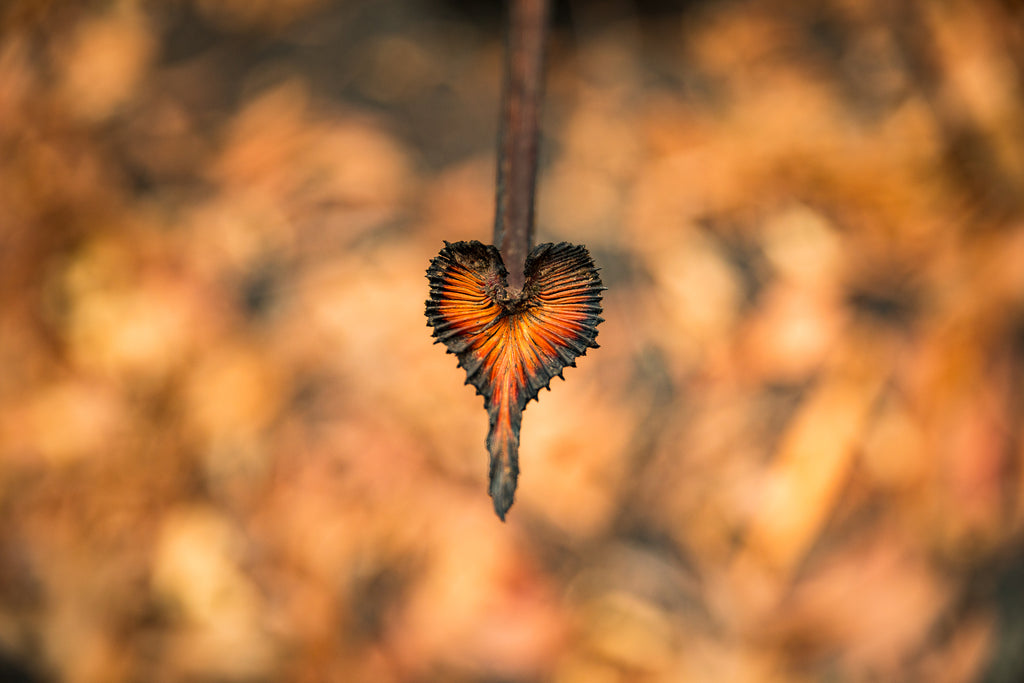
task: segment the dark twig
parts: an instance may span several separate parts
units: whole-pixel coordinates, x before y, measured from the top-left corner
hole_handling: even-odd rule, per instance
[[[498,156],[496,216],[494,231],[494,243],[499,249],[508,273],[508,287],[514,293],[523,288],[525,261],[533,243],[533,225],[540,117],[543,83],[543,69],[548,17],[548,0],[511,0],[510,4]]]
[[[505,74],[500,119],[495,230],[493,246],[474,241],[447,242],[427,270],[431,295],[424,308],[435,338],[457,356],[467,379],[483,397],[488,414],[489,490],[497,514],[503,521],[514,500],[519,475],[518,454],[522,415],[528,403],[557,376],[590,348],[596,348],[597,326],[600,322],[602,284],[596,267],[585,247],[567,243],[532,245],[544,55],[548,15],[548,0],[510,0]]]

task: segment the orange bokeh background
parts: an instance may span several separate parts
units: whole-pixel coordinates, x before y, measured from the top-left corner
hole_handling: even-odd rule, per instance
[[[607,286],[599,344],[524,412],[518,499],[502,525],[487,498],[486,413],[452,357],[433,344],[424,316],[425,268],[445,240],[490,239],[502,49],[499,11],[468,2],[17,0],[0,5],[0,675],[11,681],[446,681],[1015,682],[1024,678],[1024,477],[1021,418],[1024,413],[1024,26],[1018,4],[1000,1],[559,2],[550,55],[537,218],[539,239],[587,244]]]

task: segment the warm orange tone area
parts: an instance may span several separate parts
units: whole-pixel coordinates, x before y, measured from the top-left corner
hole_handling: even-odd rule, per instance
[[[487,442],[491,460],[491,494],[501,518],[511,504],[516,485],[519,432],[524,407],[567,365],[575,365],[575,359],[595,344],[602,287],[595,266],[585,248],[565,243],[540,245],[532,250],[526,262],[526,280],[522,292],[508,300],[503,294],[505,268],[495,247],[474,241],[448,244],[432,262],[428,271],[431,287],[427,310],[428,321],[435,329],[434,336],[459,357],[459,365],[467,370],[467,379],[484,398],[491,422]]]
[[[585,244],[604,282],[599,345],[533,403],[528,373],[575,336],[569,294],[549,287],[513,326],[485,290],[502,276],[487,254],[464,253],[484,269],[442,258],[452,296],[444,312],[479,340],[530,333],[536,356],[507,341],[460,356],[494,396],[497,444],[516,445],[522,472],[505,524],[486,493],[488,418],[424,318],[425,269],[447,241],[490,240],[495,214],[495,155],[503,44],[499,2],[400,0],[0,0],[0,680],[4,683],[634,683],[1022,683],[1024,666],[1024,3],[1007,0],[747,0],[558,2],[548,57],[535,241]],[[527,404],[517,442],[511,417]]]

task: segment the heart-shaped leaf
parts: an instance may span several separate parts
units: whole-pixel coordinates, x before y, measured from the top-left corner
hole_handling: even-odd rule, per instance
[[[584,247],[567,243],[537,245],[528,255],[525,267],[525,283],[521,292],[508,292],[506,278],[507,272],[497,248],[475,241],[447,243],[426,271],[430,284],[430,298],[426,303],[426,314],[434,336],[456,355],[467,374],[466,384],[472,384],[484,399],[490,423],[487,445],[490,456],[490,492],[496,512],[502,520],[513,501],[518,475],[518,448],[522,411],[556,375],[561,377],[564,366],[575,366],[575,358],[585,354],[587,348],[596,348],[602,285],[593,261]]]

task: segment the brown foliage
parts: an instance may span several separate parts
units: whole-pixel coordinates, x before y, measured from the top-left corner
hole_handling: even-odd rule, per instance
[[[24,2],[0,10],[0,656],[44,679],[79,682],[256,680],[855,681],[1009,681],[1021,679],[1022,412],[1024,368],[1024,140],[1020,17],[1011,2],[727,2],[658,11],[648,3],[581,3],[553,35],[538,206],[538,240],[586,243],[608,287],[599,348],[533,405],[521,438],[521,489],[507,525],[494,518],[486,495],[485,420],[473,392],[423,324],[424,270],[442,242],[490,237],[500,50],[499,33],[444,4],[208,1]]]

